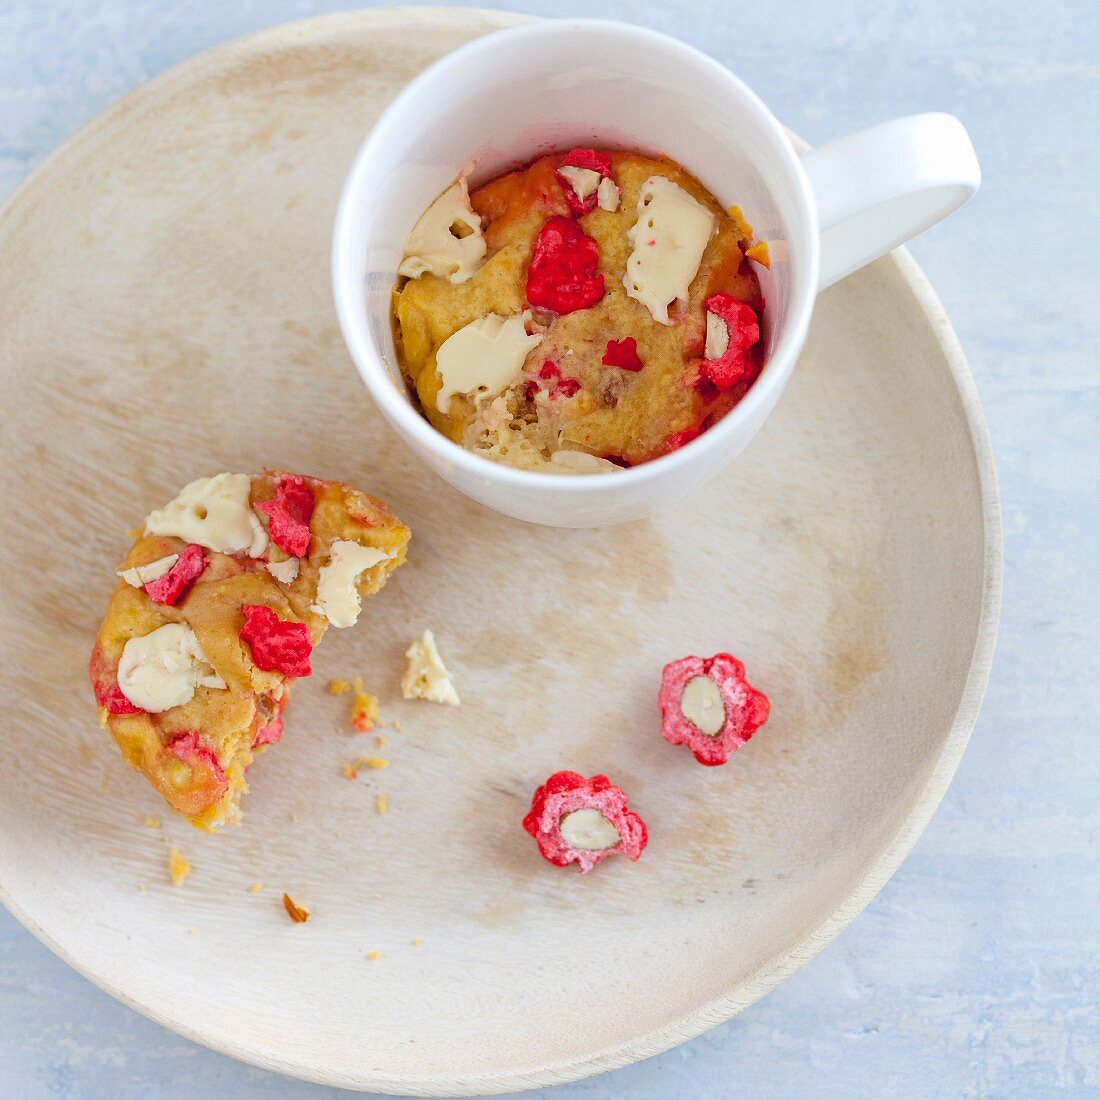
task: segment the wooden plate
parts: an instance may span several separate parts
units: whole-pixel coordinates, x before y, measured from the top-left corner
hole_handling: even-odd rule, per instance
[[[933,294],[904,252],[884,260],[822,296],[807,351],[774,418],[724,477],[657,521],[598,531],[552,531],[509,521],[466,500],[419,467],[376,415],[343,348],[328,291],[329,234],[338,191],[357,145],[386,99],[428,62],[467,39],[518,19],[504,14],[406,9],[329,17],[276,29],[212,51],[150,82],[80,132],[30,177],[0,219],[0,378],[4,391],[0,787],[0,899],[55,952],[115,996],[176,1031],[251,1063],[329,1084],[415,1094],[500,1091],[573,1079],[656,1053],[728,1017],[775,986],[847,924],[901,862],[938,803],[962,753],[986,681],[997,615],[1001,549],[993,469],[979,405],[961,351]],[[415,532],[409,562],[351,630],[329,634],[312,679],[296,689],[284,742],[256,764],[242,828],[204,837],[170,817],[97,726],[84,674],[87,654],[131,526],[196,475],[268,465],[345,478],[385,497]],[[774,701],[771,723],[726,768],[704,769],[659,738],[655,693],[667,659],[730,648]],[[650,824],[651,844],[638,865],[614,860],[586,878],[545,865],[519,824],[534,785],[559,767],[612,774]],[[382,699],[392,766],[349,783],[339,766],[369,749],[324,681],[359,673]],[[426,626],[434,627],[465,702],[460,710],[399,701],[403,648]],[[170,843],[195,865],[182,889],[167,881]],[[314,910],[308,924],[292,925],[279,904],[284,889]],[[389,795],[390,813],[375,814],[377,792]]]

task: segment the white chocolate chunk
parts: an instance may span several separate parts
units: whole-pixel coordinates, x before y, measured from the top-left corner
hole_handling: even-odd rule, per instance
[[[641,187],[637,204],[638,218],[628,234],[633,250],[628,260],[623,280],[627,294],[645,306],[658,323],[669,326],[668,307],[675,301],[687,301],[689,290],[715,226],[714,214],[665,176],[651,176]]]
[[[189,484],[164,508],[151,512],[145,521],[145,531],[150,534],[174,536],[221,553],[248,552],[252,557],[262,554],[267,544],[267,536],[249,504],[250,479],[244,474],[221,473],[213,477],[197,479]]]
[[[481,218],[471,209],[466,178],[462,177],[439,197],[417,221],[405,244],[405,257],[398,269],[400,275],[415,279],[426,272],[458,284],[465,282],[475,273],[486,253],[487,247],[481,229]],[[469,231],[460,236],[455,233],[456,229]]]
[[[592,851],[601,851],[612,847],[620,842],[621,836],[612,822],[599,811],[593,808],[586,808],[574,811],[563,816],[559,826],[562,837],[570,847]]]
[[[387,559],[389,555],[373,547],[367,547],[350,540],[337,540],[332,543],[329,562],[320,569],[317,588],[317,601],[310,610],[327,618],[332,626],[342,628],[353,626],[357,620],[361,609],[361,598],[356,586],[359,576],[367,569]]]
[[[254,509],[250,509],[249,516],[249,522],[252,533],[252,540],[247,551],[249,557],[256,558],[261,557],[267,549],[270,541],[267,530]]]
[[[606,459],[583,451],[573,450],[558,450],[551,455],[550,462],[556,466],[561,467],[561,472],[582,474],[619,471],[621,467]]]
[[[715,736],[721,731],[726,721],[726,711],[718,685],[708,676],[700,675],[689,679],[681,695],[680,707],[684,717],[706,735]]]
[[[599,208],[608,212],[618,211],[621,194],[620,189],[610,177],[603,177],[597,189],[597,204]]]
[[[128,584],[139,589],[163,576],[169,572],[179,559],[179,554],[171,554],[151,562],[126,569],[117,571],[117,575]]]
[[[709,360],[717,360],[727,353],[729,345],[729,333],[726,321],[716,314],[708,310],[706,316],[706,329],[705,358]]]
[[[269,562],[264,565],[267,571],[277,580],[284,584],[291,584],[297,579],[300,569],[300,559],[292,557],[282,562]]]
[[[433,631],[425,630],[421,638],[410,645],[406,652],[407,666],[401,680],[402,695],[407,699],[421,698],[433,702],[454,706],[460,705],[460,699],[454,686],[451,674],[444,664],[436,646]]]
[[[590,196],[598,191],[601,179],[600,173],[592,169],[574,166],[563,166],[556,172],[567,181],[579,200],[583,202]]]
[[[461,328],[442,343],[437,352],[436,365],[442,384],[436,398],[436,408],[443,414],[449,413],[452,398],[457,392],[472,397],[477,401],[498,396],[519,374],[530,351],[542,341],[542,334],[529,335],[525,327],[531,319],[530,310],[506,319],[495,313],[489,314]]]
[[[151,713],[159,713],[190,702],[198,685],[225,690],[226,684],[209,663],[193,631],[182,623],[168,623],[143,636],[130,638],[124,646],[118,669],[118,684],[123,695],[133,704]]]

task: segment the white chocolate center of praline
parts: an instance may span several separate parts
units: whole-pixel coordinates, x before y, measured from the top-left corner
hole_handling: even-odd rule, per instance
[[[683,716],[707,736],[715,736],[721,731],[726,721],[725,709],[718,685],[708,676],[695,676],[686,683],[681,698],[680,705]]]
[[[707,311],[706,318],[706,339],[704,355],[707,360],[717,360],[722,358],[728,350],[730,341],[728,327],[725,320],[711,311]]]
[[[563,816],[560,823],[560,831],[563,838],[571,847],[584,850],[595,851],[605,850],[619,843],[621,839],[619,832],[609,819],[596,809],[587,808],[574,811]]]

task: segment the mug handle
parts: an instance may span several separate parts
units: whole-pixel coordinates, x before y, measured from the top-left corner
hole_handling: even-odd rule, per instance
[[[876,125],[806,153],[801,158],[817,207],[821,245],[820,291],[932,226],[966,202],[979,189],[981,172],[971,140],[959,119],[943,113],[922,113]]]

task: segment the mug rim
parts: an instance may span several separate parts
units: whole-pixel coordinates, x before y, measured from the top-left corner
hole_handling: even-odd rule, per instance
[[[784,128],[759,96],[729,68],[690,44],[661,32],[612,19],[547,19],[488,33],[447,53],[414,77],[382,111],[359,148],[342,190],[333,231],[331,274],[336,310],[345,343],[371,397],[393,427],[439,458],[447,466],[489,481],[537,492],[539,488],[586,497],[614,487],[639,486],[717,458],[726,437],[734,434],[763,407],[766,413],[783,389],[804,344],[816,296],[820,259],[818,222],[808,177]],[[796,183],[793,192],[808,233],[798,246],[804,261],[801,281],[791,283],[792,303],[786,325],[761,374],[738,403],[700,436],[675,451],[627,468],[589,473],[553,473],[513,467],[468,450],[433,427],[396,384],[370,329],[365,296],[356,269],[370,244],[352,240],[352,224],[360,206],[358,198],[370,177],[375,151],[389,141],[404,106],[422,93],[423,89],[482,55],[539,38],[595,31],[607,32],[679,55],[680,59],[707,69],[739,98],[738,107],[751,109],[775,138],[780,157]]]

